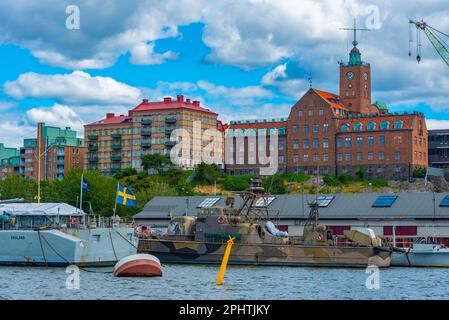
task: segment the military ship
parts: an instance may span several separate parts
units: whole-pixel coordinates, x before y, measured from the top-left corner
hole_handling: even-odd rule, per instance
[[[229,259],[228,264],[279,266],[365,267],[375,265],[379,267],[390,267],[391,249],[383,246],[380,238],[376,237],[372,229],[362,228],[344,231],[349,245],[338,245],[332,231],[319,224],[319,216],[318,205],[316,201],[309,204],[310,208],[309,216],[304,225],[303,236],[289,237],[288,233],[278,230],[273,222],[267,205],[269,196],[264,190],[260,179],[253,179],[250,191],[240,193],[243,199],[242,207],[233,209],[231,196],[227,202],[228,207],[220,207],[202,208],[197,217],[185,216],[173,217],[169,224],[167,234],[150,236],[142,235],[139,241],[139,252],[155,255],[163,263],[220,264],[226,247],[226,241],[231,237],[235,239]]]
[[[91,216],[67,204],[51,203],[30,204],[24,203],[0,203],[0,265],[60,266],[74,265],[91,267],[104,266],[114,266],[118,260],[137,252],[138,238],[134,236],[134,229],[125,224],[109,221],[105,217]]]

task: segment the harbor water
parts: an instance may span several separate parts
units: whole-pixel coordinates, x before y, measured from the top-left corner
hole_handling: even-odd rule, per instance
[[[215,282],[219,266],[171,265],[164,265],[164,276],[155,278],[116,278],[110,273],[111,269],[93,269],[96,273],[79,271],[79,289],[67,289],[66,280],[69,275],[64,268],[12,267],[0,267],[0,299],[37,299],[42,300],[65,299],[127,299],[136,300],[147,299],[151,300],[160,299],[256,299],[260,300],[271,299],[277,300],[316,299],[395,299],[449,299],[449,268],[396,268],[380,269],[378,274],[379,286],[369,289],[366,285],[368,277],[373,276],[364,269],[303,268],[285,267],[257,267],[229,266],[222,286],[216,286]]]

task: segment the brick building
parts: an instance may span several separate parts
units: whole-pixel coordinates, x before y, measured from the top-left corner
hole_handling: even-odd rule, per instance
[[[407,178],[412,176],[415,167],[427,167],[427,132],[424,115],[418,112],[399,114],[389,112],[385,103],[379,102],[371,103],[371,78],[370,65],[361,60],[361,54],[354,41],[354,48],[350,51],[349,63],[340,63],[340,91],[338,95],[311,88],[292,108],[287,123],[287,171],[292,172],[316,173],[336,175],[343,172],[354,176],[361,168],[368,178]]]
[[[184,95],[178,95],[175,100],[167,96],[163,101],[151,102],[145,99],[125,115],[116,116],[112,114],[107,114],[105,119],[85,125],[85,137],[88,150],[86,158],[86,169],[97,169],[106,174],[112,174],[121,169],[131,167],[141,170],[141,159],[142,155],[155,154],[165,155],[169,157],[172,149],[178,142],[183,142],[185,152],[179,151],[179,165],[183,168],[192,168],[203,160],[206,152],[208,152],[208,156],[215,157],[219,166],[223,167],[223,125],[217,118],[217,114],[201,106],[200,102],[189,99],[184,99]],[[185,130],[181,136],[171,136],[175,129]],[[218,129],[217,136],[212,137],[213,132],[205,133],[209,129]],[[205,148],[212,140],[215,147],[211,150]]]
[[[57,179],[63,179],[66,173],[73,168],[83,168],[85,155],[84,140],[76,137],[76,131],[69,128],[62,129],[57,127],[47,126],[43,123],[38,123],[37,138],[24,139],[24,146],[20,148],[20,164],[19,171],[20,175],[37,180],[39,175],[38,158],[40,155],[40,179],[50,181]]]
[[[231,121],[226,130],[225,139],[226,171],[231,174],[248,174],[259,175],[261,168],[268,166],[266,158],[273,155],[277,157],[277,172],[285,172],[287,161],[287,118],[272,119]],[[273,143],[273,135],[277,135],[277,143]],[[277,147],[277,155],[273,151]]]

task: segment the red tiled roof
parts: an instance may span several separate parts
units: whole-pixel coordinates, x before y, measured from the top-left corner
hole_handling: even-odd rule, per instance
[[[199,101],[190,101],[190,99],[184,100],[184,96],[177,96],[179,97],[175,100],[164,98],[164,101],[156,102],[149,102],[146,98],[137,106],[130,112],[151,111],[177,109],[188,109],[194,111],[202,112],[217,115],[217,114],[208,109],[201,106]]]
[[[328,104],[335,108],[341,109],[348,110],[344,105],[339,102],[339,96],[334,94],[319,90],[315,89],[313,89],[316,93],[322,97]]]
[[[121,115],[117,116],[116,116],[113,114],[107,114],[106,118],[89,124],[85,125],[85,127],[92,126],[104,125],[119,124],[123,123],[127,120],[133,119],[131,118],[133,117]]]

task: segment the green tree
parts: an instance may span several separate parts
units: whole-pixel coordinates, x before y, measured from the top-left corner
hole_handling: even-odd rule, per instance
[[[277,175],[274,175],[263,179],[263,185],[266,191],[272,194],[283,194],[287,193],[287,189],[286,184],[284,179]]]
[[[36,201],[37,191],[37,184],[34,180],[22,178],[21,176],[15,175],[11,175],[0,181],[0,199],[4,200],[7,199],[22,198],[26,201]],[[41,184],[45,187],[43,183]]]
[[[153,154],[155,155],[143,155],[142,158],[142,165],[144,169],[145,170],[154,169],[158,171],[158,173],[161,173],[163,169],[172,166],[172,163],[170,159],[162,155],[158,154]]]
[[[207,164],[203,162],[201,162],[195,169],[193,173],[193,181],[199,184],[211,185],[212,184],[217,180],[220,175],[216,164]]]
[[[363,180],[365,176],[365,168],[361,167],[359,167],[359,168],[356,172],[357,179],[359,180]]]
[[[418,178],[423,178],[427,175],[426,174],[427,171],[425,167],[416,167],[415,169],[414,167],[413,173],[413,177]]]
[[[226,190],[231,191],[241,191],[249,189],[250,185],[250,181],[252,177],[251,175],[226,175],[223,181],[223,185]]]

